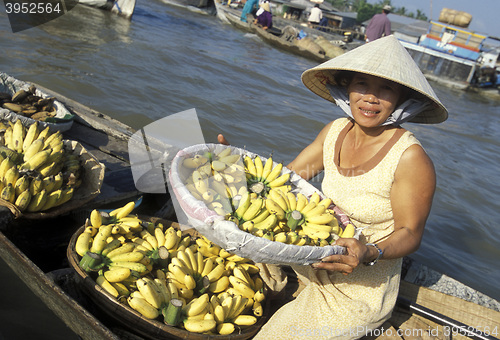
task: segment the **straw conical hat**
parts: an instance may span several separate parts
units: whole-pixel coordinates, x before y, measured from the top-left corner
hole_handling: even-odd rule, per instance
[[[394,81],[416,91],[414,98],[429,100],[434,104],[410,120],[410,122],[421,123],[439,123],[445,121],[448,116],[447,110],[438,98],[417,65],[401,43],[395,37],[391,35],[363,45],[306,71],[302,75],[302,80],[305,86],[315,93],[323,98],[335,103],[329,91],[326,87],[326,84],[336,85],[334,74],[341,70],[358,72],[376,76]]]

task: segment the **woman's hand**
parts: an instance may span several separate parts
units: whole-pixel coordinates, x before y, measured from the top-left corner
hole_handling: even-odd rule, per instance
[[[218,134],[217,139],[220,144],[226,145],[230,145],[230,144],[222,134]]]
[[[377,255],[372,251],[376,251],[375,247],[368,246],[353,238],[349,238],[343,239],[341,238],[336,241],[336,245],[347,247],[347,254],[343,255],[333,255],[323,258],[320,262],[312,264],[313,269],[325,269],[325,270],[341,272],[345,275],[349,274],[359,265],[374,259]]]

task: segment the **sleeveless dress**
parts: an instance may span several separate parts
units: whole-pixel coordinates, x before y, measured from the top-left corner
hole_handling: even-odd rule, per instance
[[[359,265],[350,275],[322,270],[315,270],[308,266],[293,266],[299,279],[306,285],[297,298],[280,308],[261,329],[254,339],[290,339],[296,336],[311,339],[356,339],[369,334],[390,317],[398,292],[402,259],[380,260],[375,266]],[[376,155],[364,164],[356,168],[345,169],[338,167],[340,150],[343,139],[353,124],[349,118],[341,118],[333,122],[324,143],[324,178],[322,184],[322,192],[348,215],[355,226],[362,229],[361,241],[375,243],[388,237],[394,230],[394,222],[390,199],[390,192],[395,172],[401,156],[408,147],[419,143],[412,133],[401,128],[397,129],[394,135]]]

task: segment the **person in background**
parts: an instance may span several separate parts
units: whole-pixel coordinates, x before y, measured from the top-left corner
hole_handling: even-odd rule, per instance
[[[272,15],[270,11],[270,6],[268,1],[262,3],[258,12],[257,11],[257,16],[254,20],[254,24],[260,25],[264,30],[268,30],[268,29],[272,28]]]
[[[319,4],[315,4],[315,5],[311,10],[311,12],[308,18],[308,20],[310,27],[313,27],[319,25],[320,22],[323,17],[321,9]]]
[[[241,17],[240,15],[240,20],[243,22],[247,22],[247,14],[250,13],[254,12],[256,10],[257,6],[259,0],[247,0],[242,10]]]
[[[383,36],[389,36],[391,33],[391,23],[387,15],[392,11],[392,7],[388,5],[385,5],[382,10],[382,13],[377,14],[373,16],[368,25],[366,29],[366,42],[370,42],[380,38]]]
[[[415,252],[420,246],[436,186],[436,175],[432,161],[415,136],[400,125],[406,122],[436,124],[447,120],[448,113],[417,65],[401,43],[392,35],[361,46],[304,72],[302,76],[302,83],[315,94],[338,105],[347,116],[338,118],[325,125],[316,137],[287,167],[308,181],[323,171],[322,192],[347,216],[360,233],[358,238],[339,238],[335,244],[346,248],[345,254],[331,255],[310,266],[291,266],[304,286],[295,299],[284,305],[272,316],[255,336],[254,340],[281,339],[287,340],[299,335],[310,335],[310,339],[359,339],[382,325],[391,316],[398,294],[403,257]],[[223,135],[218,135],[219,143],[228,144]]]

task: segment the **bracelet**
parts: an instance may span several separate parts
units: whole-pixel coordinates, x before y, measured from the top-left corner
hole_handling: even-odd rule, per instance
[[[370,266],[372,266],[377,263],[380,258],[381,258],[383,254],[383,250],[380,249],[377,244],[371,243],[367,243],[366,246],[373,246],[377,249],[378,253],[378,256],[372,261],[365,263],[365,265]]]

